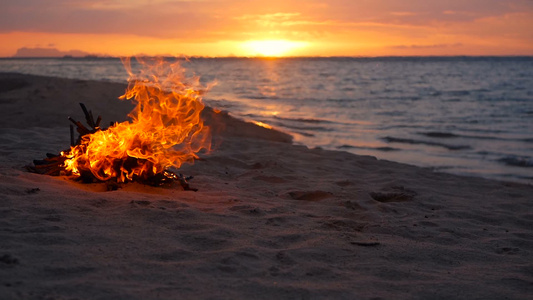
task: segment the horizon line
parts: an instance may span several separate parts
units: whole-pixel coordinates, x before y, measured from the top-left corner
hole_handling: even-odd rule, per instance
[[[285,59],[318,58],[418,58],[475,58],[522,57],[533,57],[533,54],[512,54],[490,55],[464,55],[460,54],[452,55],[379,55],[375,56],[361,55],[337,55],[327,56],[323,55],[311,56],[213,56],[191,55],[144,55],[119,56],[103,55],[96,55],[74,56],[69,55],[59,56],[0,56],[0,59],[118,59],[127,57],[134,58],[138,57],[141,58],[166,58],[189,59]]]

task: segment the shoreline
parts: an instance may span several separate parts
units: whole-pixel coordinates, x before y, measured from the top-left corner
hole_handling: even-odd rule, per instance
[[[533,184],[531,170],[531,158],[527,151],[530,143],[527,133],[518,131],[514,134],[525,134],[522,138],[512,138],[513,130],[502,125],[502,132],[508,132],[503,135],[489,133],[469,134],[471,128],[467,127],[460,129],[430,129],[431,126],[422,126],[420,130],[398,129],[394,126],[379,125],[391,122],[401,126],[403,121],[390,121],[396,117],[381,118],[379,115],[387,112],[374,112],[377,116],[373,119],[374,125],[345,125],[350,128],[343,128],[343,122],[336,123],[326,116],[322,119],[314,115],[312,111],[320,111],[315,108],[307,112],[313,116],[310,121],[325,122],[310,126],[305,118],[293,118],[289,112],[282,118],[262,116],[260,105],[271,105],[271,102],[255,101],[240,102],[238,97],[234,98],[223,89],[216,93],[214,89],[205,98],[205,103],[228,110],[230,115],[242,120],[263,122],[293,136],[295,144],[305,145],[310,148],[317,147],[332,150],[348,151],[357,155],[371,155],[377,158],[410,164],[443,172],[465,176],[473,176],[509,182]],[[109,93],[106,99],[106,105],[100,105],[92,111],[98,111],[112,107],[122,114],[116,113],[110,120],[124,120],[127,109],[120,108],[124,103],[114,103],[116,96],[123,91],[117,84],[116,94]],[[66,114],[55,114],[56,120],[64,120],[66,115],[79,115],[78,107],[67,102],[64,108]],[[44,73],[59,74],[59,69],[40,68]],[[101,78],[104,74],[116,74],[109,70],[105,72],[100,69],[100,75],[85,77]],[[78,74],[89,74],[80,69],[70,73],[69,78]],[[293,104],[277,101],[289,111]],[[517,124],[523,124],[522,128],[526,128],[525,119],[515,119]],[[116,82],[120,76],[115,75],[107,77],[109,81]],[[34,125],[43,126],[44,122],[36,121]],[[484,121],[473,118],[473,124]],[[59,98],[65,98],[69,96],[59,95]],[[364,133],[368,130],[375,131],[372,133]],[[439,124],[445,120],[434,121]],[[109,82],[104,78],[101,82]],[[119,84],[125,84],[125,79]],[[364,121],[364,116],[358,116]],[[510,105],[501,104],[506,107]],[[366,107],[371,112],[371,108]],[[365,124],[368,120],[361,123]]]
[[[472,299],[526,299],[533,291],[532,186],[435,172],[414,166],[343,152],[293,145],[286,134],[270,130],[207,110],[204,116],[209,124],[225,125],[216,135],[216,148],[193,165],[186,165],[179,171],[195,177],[190,183],[198,192],[183,191],[177,186],[158,188],[129,183],[117,191],[101,192],[101,184],[80,185],[65,178],[39,175],[22,171],[23,165],[68,145],[68,115],[82,120],[78,102],[83,102],[106,122],[127,117],[128,103],[115,99],[124,92],[125,84],[1,73],[0,78],[0,150],[2,154],[0,169],[0,241],[0,294],[12,299],[43,298],[163,299],[240,298],[325,298]]]

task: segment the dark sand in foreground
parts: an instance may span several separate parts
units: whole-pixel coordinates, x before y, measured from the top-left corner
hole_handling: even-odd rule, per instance
[[[68,115],[81,120],[82,114],[77,102],[83,102],[106,122],[124,120],[131,104],[117,100],[126,87],[121,84],[0,73],[0,299],[530,299],[533,291],[533,186],[437,173],[417,167],[351,154],[292,145],[287,135],[233,119],[229,115],[206,112],[206,121],[218,127],[215,150],[193,165],[184,166],[179,172],[195,176],[191,183],[199,192],[184,191],[178,186],[158,188],[131,183],[116,191],[103,192],[103,184],[82,185],[63,177],[44,176],[26,172],[23,166],[49,152],[56,153],[69,147]]]

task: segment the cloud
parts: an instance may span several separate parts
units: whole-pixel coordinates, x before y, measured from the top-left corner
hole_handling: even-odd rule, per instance
[[[389,48],[396,49],[434,49],[445,48],[460,47],[464,45],[461,43],[455,43],[453,44],[441,44],[421,45],[397,45],[389,46]]]
[[[41,1],[32,0],[22,1],[4,0],[0,11],[0,32],[11,32],[16,31],[62,33],[107,34],[132,34],[141,36],[168,37],[181,37],[192,38],[195,33],[201,32],[205,34],[217,26],[218,19],[210,13],[196,8],[201,2],[182,1],[170,3],[159,1],[148,2],[144,1],[64,1],[60,0],[56,1],[45,0]]]
[[[61,57],[66,56],[81,57],[90,55],[89,53],[79,50],[61,51],[55,48],[43,48],[37,47],[33,48],[23,47],[18,49],[13,57]]]
[[[235,31],[253,29],[257,27],[270,28],[308,26],[307,31],[326,29],[331,24],[375,23],[397,25],[429,26],[436,23],[470,22],[481,18],[499,16],[518,11],[533,11],[533,1],[525,0],[468,0],[429,1],[425,0],[378,0],[368,1],[330,0],[326,4],[319,0],[300,0],[290,1],[272,0],[267,4],[242,0],[224,1],[217,0],[203,1],[179,1],[157,0],[148,1],[134,0],[68,0],[3,0],[0,6],[0,32],[26,31],[36,32],[114,34],[133,34],[142,36],[191,38],[210,37],[215,38],[221,35],[234,35]],[[302,31],[307,28],[298,28]]]
[[[280,22],[292,19],[292,18],[297,17],[301,15],[301,13],[289,13],[277,12],[279,13],[259,14],[247,14],[240,16],[235,17],[235,19],[240,20],[260,20],[265,21]]]
[[[511,0],[507,1],[497,0],[454,0],[440,1],[412,0],[408,1],[394,0],[355,1],[345,0],[329,0],[327,9],[323,9],[317,13],[317,17],[326,16],[338,22],[373,22],[387,24],[401,24],[408,25],[429,26],[436,23],[442,23],[469,22],[488,17],[502,16],[509,13],[526,11],[533,12],[533,1],[529,0]]]

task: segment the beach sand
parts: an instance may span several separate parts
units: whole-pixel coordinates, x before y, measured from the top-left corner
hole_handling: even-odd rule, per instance
[[[179,185],[159,188],[133,183],[114,191],[105,191],[104,184],[82,184],[63,177],[54,177],[29,173],[23,167],[48,152],[56,153],[67,148],[70,140],[67,115],[82,121],[81,102],[107,122],[124,120],[132,104],[116,99],[125,92],[123,84],[0,73],[0,299],[530,299],[533,291],[533,186],[437,173],[417,167],[344,152],[313,149],[291,144],[289,135],[240,121],[225,113],[217,114],[208,109],[204,116],[216,132],[214,150],[192,165],[183,166],[178,172],[195,177],[189,182],[198,192],[183,191]]]

